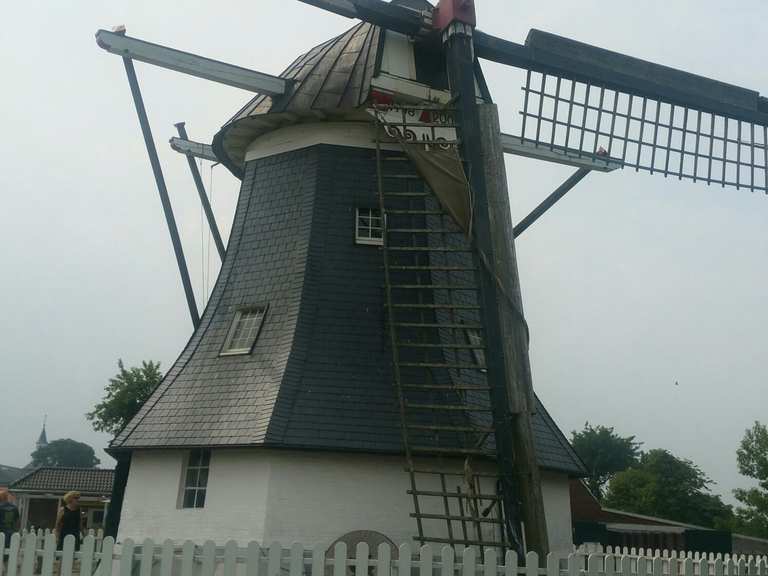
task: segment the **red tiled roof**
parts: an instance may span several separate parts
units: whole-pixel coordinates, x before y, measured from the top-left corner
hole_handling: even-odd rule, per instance
[[[89,495],[110,496],[114,478],[114,470],[91,468],[41,467],[26,474],[11,483],[10,490],[36,492],[43,491],[47,492],[62,493],[74,490]]]

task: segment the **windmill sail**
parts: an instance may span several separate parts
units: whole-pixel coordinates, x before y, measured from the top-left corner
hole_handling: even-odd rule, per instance
[[[768,192],[768,117],[765,99],[755,92],[533,30],[524,48],[524,56],[515,60],[516,64],[528,69],[522,91],[520,141],[527,146],[544,147],[570,155],[698,182]]]

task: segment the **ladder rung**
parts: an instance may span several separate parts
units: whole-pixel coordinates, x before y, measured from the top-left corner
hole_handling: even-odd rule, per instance
[[[386,197],[411,197],[418,198],[430,196],[430,193],[416,192],[385,192],[384,195]]]
[[[445,252],[466,253],[470,253],[473,251],[468,248],[461,248],[439,247],[426,246],[422,247],[418,246],[389,246],[385,249],[389,251],[400,252]]]
[[[414,343],[405,342],[396,344],[400,347],[417,348],[444,349],[458,349],[479,350],[483,350],[486,348],[482,345],[466,344],[436,344]]]
[[[503,522],[497,518],[466,516],[458,516],[437,514],[415,513],[410,513],[411,518],[431,519],[440,520],[463,521],[467,521],[484,523],[503,524]]]
[[[451,266],[410,266],[390,265],[388,269],[398,271],[442,271],[465,272],[474,271],[477,269],[473,267]]]
[[[430,390],[450,392],[453,391],[489,391],[492,389],[488,386],[482,385],[448,385],[426,384],[401,384],[401,388],[405,389],[422,390]]]
[[[436,285],[432,284],[417,285],[399,284],[395,284],[390,286],[392,289],[415,290],[423,289],[440,290],[467,291],[479,291],[479,287],[471,286]]]
[[[416,362],[400,362],[400,367],[423,368],[432,368],[455,369],[482,370],[487,370],[486,366],[478,364],[452,363],[432,363],[426,362],[422,363]]]
[[[410,490],[410,489],[406,491],[408,495],[425,496],[445,497],[454,498],[470,498],[469,494],[465,493],[446,492],[438,491]],[[497,495],[485,494],[473,494],[471,497],[483,500],[491,500],[500,501],[501,497]]]
[[[474,412],[491,412],[491,408],[477,408],[464,405],[456,406],[458,405],[430,404],[421,404],[411,403],[406,401],[406,407],[415,410],[434,410]]]
[[[449,215],[440,210],[412,210],[394,209],[385,210],[386,214],[400,215],[426,215],[445,216]]]
[[[512,548],[506,542],[486,541],[481,541],[464,539],[460,539],[452,538],[454,539],[421,536],[414,536],[413,539],[423,543],[428,542],[450,544],[461,544],[467,546],[471,546],[490,547],[506,549]]]
[[[394,327],[413,328],[434,328],[457,329],[462,329],[483,330],[483,326],[478,324],[461,324],[439,323],[423,323],[401,322],[395,322]]]
[[[441,431],[463,432],[476,433],[490,433],[494,431],[494,429],[489,427],[480,427],[476,428],[468,426],[455,426],[443,425],[421,424],[405,424],[408,429],[418,430]]]
[[[464,234],[464,232],[460,230],[455,230],[440,228],[429,229],[417,228],[390,228],[386,232],[393,233],[441,233],[460,234]]]
[[[408,309],[412,308],[423,309],[443,309],[466,310],[479,310],[482,308],[478,305],[431,304],[392,304],[392,307],[398,309]],[[388,303],[384,305],[388,307]]]

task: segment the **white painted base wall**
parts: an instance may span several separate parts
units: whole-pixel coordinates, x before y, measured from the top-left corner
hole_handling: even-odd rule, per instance
[[[309,547],[318,544],[329,545],[343,534],[357,530],[374,530],[384,534],[397,544],[411,540],[415,532],[415,521],[409,517],[413,503],[406,491],[409,485],[402,457],[254,449],[213,450],[205,507],[201,509],[182,509],[178,507],[184,457],[184,451],[134,451],[122,511],[119,538],[191,540],[199,542],[209,539],[221,544],[231,539],[244,543],[253,540],[266,544],[276,541],[286,544],[298,541]],[[568,479],[564,474],[543,473],[543,489],[550,542],[552,551],[567,552],[572,547],[570,503]],[[435,513],[442,513],[442,502],[435,498]]]

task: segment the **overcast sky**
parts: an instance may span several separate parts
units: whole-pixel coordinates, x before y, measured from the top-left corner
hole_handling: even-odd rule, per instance
[[[97,48],[95,30],[125,23],[130,35],[275,74],[304,51],[353,25],[351,21],[290,0],[252,0],[248,2],[12,2],[2,1],[0,120],[0,274],[0,388],[0,464],[24,466],[47,413],[49,439],[70,437],[98,447],[103,464],[112,467],[112,459],[100,451],[109,438],[93,432],[83,415],[98,401],[119,357],[129,365],[155,358],[167,370],[190,335],[191,327],[170,242],[120,59]],[[756,419],[768,420],[765,287],[768,276],[768,200],[761,195],[627,172],[591,175],[517,242],[525,308],[532,335],[531,347],[535,389],[566,434],[588,422],[613,426],[621,435],[635,434],[646,448],[666,448],[699,464],[718,484],[713,489],[730,499],[731,490],[746,483],[736,470],[735,451],[744,430]],[[768,93],[768,70],[765,66],[768,3],[752,0],[729,3],[712,0],[651,0],[644,2],[478,0],[479,28],[521,43],[530,28],[537,28]],[[166,146],[175,122],[186,121],[191,138],[206,141],[250,96],[246,93],[137,63],[137,69],[199,301],[214,282],[218,265],[215,250],[201,226],[200,209],[185,160]],[[574,170],[516,158],[507,165],[514,220],[518,220]],[[486,73],[506,131],[513,131],[520,104],[520,73],[488,63]],[[220,226],[227,236],[239,184],[223,167],[202,167],[211,192]]]

